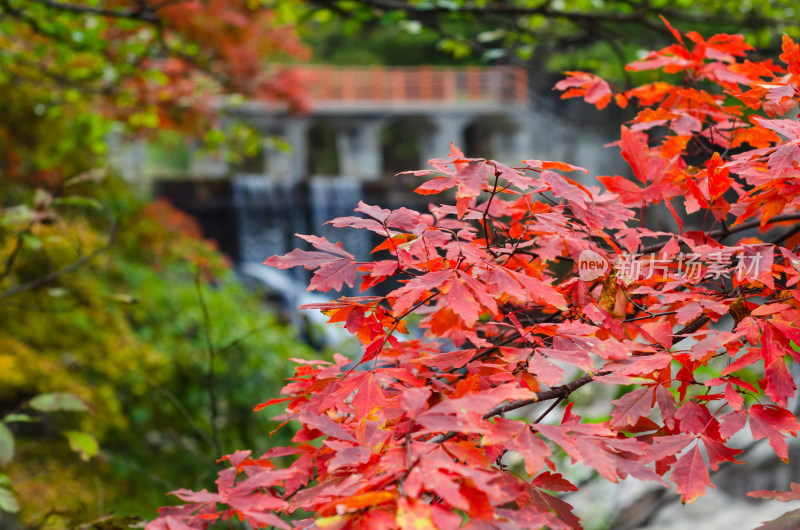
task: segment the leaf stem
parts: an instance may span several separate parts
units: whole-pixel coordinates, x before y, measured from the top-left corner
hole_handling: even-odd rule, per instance
[[[211,320],[207,305],[203,294],[201,272],[199,265],[195,275],[195,283],[198,301],[202,312],[203,320],[203,332],[206,344],[208,356],[207,381],[207,390],[209,399],[210,421],[213,443],[216,454],[222,454],[219,431],[217,425],[218,411],[218,403],[215,386],[215,361],[217,352],[212,340],[210,332],[211,326]]]

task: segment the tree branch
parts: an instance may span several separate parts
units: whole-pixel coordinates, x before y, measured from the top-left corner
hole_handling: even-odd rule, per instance
[[[695,23],[708,21],[708,14],[688,12],[684,9],[669,9],[669,7],[653,7],[648,1],[626,2],[633,10],[629,12],[618,10],[597,11],[590,13],[579,11],[565,11],[553,8],[551,0],[545,0],[534,5],[529,0],[528,5],[510,4],[495,4],[480,6],[474,4],[452,7],[436,3],[427,3],[423,5],[411,2],[396,0],[360,0],[359,3],[377,10],[390,11],[404,11],[408,13],[433,14],[455,14],[464,13],[484,17],[491,15],[516,16],[524,16],[539,15],[551,18],[569,18],[575,20],[608,21],[650,23],[645,19],[649,15],[656,16],[660,14],[668,15],[670,19],[681,20]],[[761,16],[752,19],[761,26],[786,24],[785,20]],[[310,0],[314,4],[321,4],[327,7],[337,4],[336,0]],[[721,19],[720,23],[731,23],[736,21],[729,17]],[[667,29],[661,25],[653,28],[666,34]]]
[[[221,446],[220,437],[217,425],[218,409],[218,404],[215,386],[215,363],[217,351],[213,344],[210,332],[211,326],[211,321],[209,311],[203,295],[202,286],[201,270],[199,266],[195,276],[195,284],[198,301],[202,312],[203,322],[203,332],[206,344],[208,357],[207,382],[206,381],[209,399],[210,419],[214,449],[217,454],[221,454]]]
[[[109,240],[105,245],[88,254],[81,257],[72,263],[60,269],[55,270],[27,282],[13,286],[6,290],[0,293],[0,301],[11,297],[25,291],[41,287],[77,270],[90,262],[96,257],[111,248],[116,240],[117,230],[116,224],[113,224],[111,230]]]
[[[514,410],[539,402],[553,399],[557,399],[561,400],[565,399],[573,392],[592,381],[594,377],[607,375],[611,372],[602,372],[595,374],[587,374],[565,385],[554,387],[545,391],[537,392],[532,398],[499,404],[484,414],[483,419],[487,420]],[[439,435],[430,440],[434,443],[442,443],[460,434],[452,431],[445,434]]]
[[[158,22],[158,17],[154,8],[150,7],[144,2],[139,3],[139,8],[126,10],[119,9],[115,10],[98,7],[84,6],[50,0],[33,0],[33,2],[47,7],[53,9],[76,14],[89,15],[96,15],[113,18],[140,20],[151,23]]]
[[[761,221],[757,219],[752,221],[746,222],[731,228],[725,227],[710,231],[707,236],[715,239],[718,238],[722,239],[730,235],[755,228],[761,227]],[[764,226],[787,221],[800,220],[800,212],[795,213],[778,215],[769,220]],[[667,243],[667,242],[650,245],[639,250],[641,254],[650,254],[662,249]],[[786,235],[787,238],[796,233],[797,227]]]
[[[5,262],[4,270],[0,274],[0,280],[4,278],[10,274],[13,264],[17,257],[23,245],[23,241],[22,233],[27,232],[30,228],[30,224],[23,232],[16,234],[16,240],[11,252]]]

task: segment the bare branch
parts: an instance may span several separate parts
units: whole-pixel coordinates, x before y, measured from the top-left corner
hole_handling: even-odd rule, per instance
[[[195,276],[195,284],[198,302],[202,312],[203,322],[203,332],[206,344],[208,357],[207,380],[207,389],[209,398],[210,420],[214,450],[217,454],[221,454],[221,448],[220,437],[217,425],[218,411],[218,403],[215,386],[215,364],[217,352],[211,337],[211,320],[208,308],[203,294],[201,272],[199,266]]]
[[[158,21],[158,16],[155,11],[144,2],[140,3],[138,9],[122,10],[124,9],[108,9],[99,7],[87,6],[49,0],[33,0],[33,2],[50,8],[72,13],[86,15],[96,15],[114,18],[141,20],[146,22],[153,23]]]
[[[70,264],[66,266],[43,275],[30,281],[15,285],[0,293],[0,301],[11,297],[26,291],[38,288],[57,280],[62,277],[76,271],[90,262],[96,257],[110,249],[113,245],[116,239],[117,231],[117,227],[115,223],[112,227],[108,242],[101,247],[86,255],[82,256]]]
[[[761,220],[755,219],[730,228],[725,227],[714,230],[708,233],[708,237],[713,238],[724,238],[730,235],[762,226]],[[796,213],[778,215],[770,219],[764,226],[787,221],[800,220],[800,212]],[[656,252],[664,247],[667,242],[650,245],[641,249],[639,253],[646,254]],[[790,237],[799,228],[795,228],[786,234],[786,238]]]

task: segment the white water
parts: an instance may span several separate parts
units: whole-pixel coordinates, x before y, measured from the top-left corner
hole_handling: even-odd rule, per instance
[[[367,259],[370,249],[369,233],[362,230],[336,228],[326,222],[337,217],[354,215],[353,210],[363,195],[362,185],[358,180],[345,177],[314,177],[308,181],[307,196],[302,183],[280,181],[260,175],[240,175],[233,180],[233,197],[237,220],[239,237],[240,273],[258,281],[280,297],[282,305],[291,312],[293,324],[302,327],[308,322],[322,325],[327,319],[318,310],[291,311],[304,304],[325,302],[343,295],[358,294],[358,285],[353,289],[346,287],[340,292],[316,293],[306,291],[311,274],[301,267],[285,270],[281,270],[263,265],[264,260],[270,256],[284,254],[295,248],[310,249],[309,245],[293,234],[312,234],[326,238],[331,242],[341,241],[346,250],[356,255],[356,259]],[[338,327],[325,325],[325,341],[334,345],[350,335]]]

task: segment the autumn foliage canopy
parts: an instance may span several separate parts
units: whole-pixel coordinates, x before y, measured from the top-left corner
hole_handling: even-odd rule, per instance
[[[740,430],[767,443],[781,460],[788,460],[787,438],[797,435],[800,425],[786,404],[797,390],[786,362],[800,362],[800,256],[800,123],[785,117],[800,101],[800,46],[785,36],[780,61],[749,61],[750,46],[738,35],[681,34],[672,29],[676,43],[627,66],[630,71],[663,70],[663,80],[620,91],[590,73],[572,72],[556,88],[601,107],[611,104],[639,109],[617,144],[633,176],[598,176],[605,189],[586,183],[583,169],[563,162],[526,160],[517,168],[492,160],[468,158],[458,149],[413,175],[429,177],[416,192],[455,198],[455,204],[433,204],[427,213],[359,204],[355,216],[334,219],[333,226],[374,232],[381,240],[369,262],[361,262],[340,245],[312,235],[299,236],[313,248],[268,258],[265,264],[283,269],[302,266],[314,272],[309,289],[327,292],[358,283],[365,289],[393,279],[396,287],[384,296],[345,297],[313,306],[358,338],[364,348],[358,359],[302,360],[279,396],[255,408],[281,403],[285,421],[300,424],[291,447],[277,447],[260,456],[244,450],[227,455],[215,491],[174,491],[184,505],[164,508],[148,529],[203,528],[216,521],[245,520],[254,527],[303,528],[580,528],[580,522],[558,493],[577,490],[562,474],[564,465],[580,463],[612,482],[631,477],[672,487],[689,504],[714,487],[709,474],[725,462],[738,462],[741,447],[731,441]],[[585,421],[573,395],[587,385],[604,387],[608,396],[605,421]],[[797,498],[797,492],[758,495]]]

